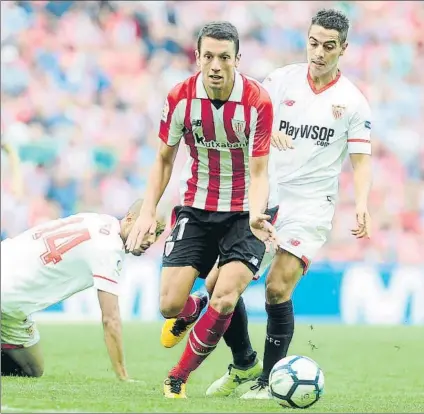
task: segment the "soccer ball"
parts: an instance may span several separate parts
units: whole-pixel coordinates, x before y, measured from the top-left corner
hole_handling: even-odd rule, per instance
[[[316,403],[323,393],[324,387],[324,375],[317,363],[308,357],[295,355],[284,358],[277,362],[271,370],[269,378],[269,392],[272,398],[276,400],[282,407],[299,408],[307,408]]]

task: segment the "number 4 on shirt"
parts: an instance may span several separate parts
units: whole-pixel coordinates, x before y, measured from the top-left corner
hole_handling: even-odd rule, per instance
[[[87,228],[72,229],[67,231],[62,228],[68,225],[82,222],[82,218],[63,219],[57,226],[43,228],[33,235],[33,239],[36,240],[42,237],[48,250],[39,257],[45,266],[50,263],[57,264],[62,260],[62,255],[83,242],[89,240],[91,237]]]

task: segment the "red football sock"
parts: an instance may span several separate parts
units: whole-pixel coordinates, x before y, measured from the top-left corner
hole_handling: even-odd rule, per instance
[[[184,318],[193,316],[196,312],[198,308],[200,300],[200,298],[199,297],[190,295],[188,298],[186,303],[182,311],[178,314],[177,318]]]
[[[219,313],[210,306],[209,306],[206,312],[199,320],[193,329],[190,333],[185,349],[177,365],[169,372],[169,376],[180,378],[186,381],[191,372],[197,368],[216,347],[219,341],[229,326],[233,313],[225,315]]]

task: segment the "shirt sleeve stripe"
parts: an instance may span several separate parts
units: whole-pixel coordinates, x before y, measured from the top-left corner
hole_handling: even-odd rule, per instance
[[[109,282],[117,284],[118,282],[114,280],[103,276],[97,275],[93,275],[93,277],[103,279],[109,281]]]
[[[354,142],[363,143],[370,143],[370,140],[368,139],[363,139],[351,138],[353,139],[348,139],[347,142],[350,143]]]

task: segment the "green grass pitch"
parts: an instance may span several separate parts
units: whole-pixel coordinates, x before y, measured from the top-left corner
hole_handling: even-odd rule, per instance
[[[231,360],[229,351],[223,341],[214,352],[190,378],[187,387],[188,400],[165,400],[162,395],[162,382],[168,370],[177,360],[185,344],[185,340],[173,349],[162,349],[159,340],[161,324],[128,323],[124,327],[126,358],[128,370],[132,378],[141,381],[134,383],[120,383],[113,377],[103,340],[101,323],[95,324],[39,324],[45,356],[45,374],[41,379],[2,378],[2,412],[225,412],[270,412],[293,411],[281,408],[275,401],[242,401],[235,396],[224,398],[207,398],[203,395],[209,384],[224,373]],[[339,325],[298,325],[289,354],[299,354],[309,356],[319,363],[325,374],[325,393],[322,399],[307,411],[320,412],[424,412],[424,327],[345,326]],[[265,324],[250,323],[250,329],[253,345],[262,355]],[[240,386],[240,391],[247,390],[251,383]]]

